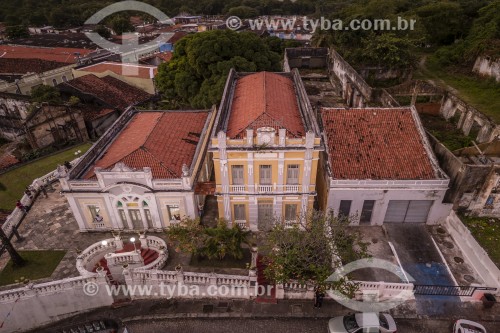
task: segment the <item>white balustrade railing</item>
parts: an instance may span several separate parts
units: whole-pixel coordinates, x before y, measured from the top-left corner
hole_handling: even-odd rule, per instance
[[[242,229],[246,229],[247,227],[247,221],[245,220],[235,220],[235,224],[239,226]]]
[[[284,223],[285,228],[292,228],[297,225],[297,220],[285,220]]]
[[[246,190],[246,185],[230,185],[230,192],[237,193],[244,193],[248,190]]]
[[[93,267],[89,267],[94,258],[100,256],[104,257],[105,254],[113,252],[122,248],[120,244],[117,243],[115,238],[111,238],[95,243],[88,247],[78,255],[76,262],[76,267],[81,276],[87,276],[93,274],[91,271]]]
[[[11,238],[14,228],[18,226],[21,220],[24,215],[24,211],[16,207],[8,217],[2,226],[4,233]],[[34,179],[31,185],[30,185],[32,189],[38,192],[43,185],[52,183],[53,181],[57,179],[58,173],[56,169],[43,176],[39,178]],[[24,194],[19,201],[25,206],[30,206],[33,204],[33,200],[26,194]],[[81,157],[80,157],[71,161],[71,165],[73,166],[77,164]]]
[[[298,193],[299,191],[299,185],[284,185],[284,192],[289,193]]]
[[[273,185],[258,185],[258,192],[261,193],[269,193],[273,192]]]

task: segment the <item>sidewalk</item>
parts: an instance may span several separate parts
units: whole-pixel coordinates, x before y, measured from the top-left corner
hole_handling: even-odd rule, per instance
[[[277,304],[256,303],[252,300],[202,300],[158,299],[156,300],[148,300],[134,301],[115,308],[102,308],[64,320],[50,327],[29,331],[33,333],[52,333],[59,327],[81,323],[99,319],[112,319],[122,324],[179,318],[312,318],[328,318],[344,315],[354,311],[346,308],[333,300],[326,299],[321,309],[313,308],[313,300],[279,300]],[[454,320],[462,318],[484,322],[500,322],[500,305],[496,304],[492,309],[483,310],[481,303],[454,303],[440,304],[445,310],[443,314],[438,316],[431,316],[418,312],[415,301],[410,301],[389,312],[396,318],[414,319],[437,319]]]

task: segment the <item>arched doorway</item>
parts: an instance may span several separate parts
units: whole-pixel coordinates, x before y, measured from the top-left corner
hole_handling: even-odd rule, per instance
[[[128,195],[117,198],[115,207],[117,215],[120,219],[125,229],[140,230],[152,229],[153,227],[152,219],[148,200],[132,195]]]

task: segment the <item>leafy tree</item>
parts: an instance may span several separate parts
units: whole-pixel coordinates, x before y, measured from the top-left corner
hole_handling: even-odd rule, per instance
[[[125,32],[131,32],[135,30],[134,26],[133,26],[128,18],[121,16],[116,16],[111,19],[109,23],[113,30],[117,35],[121,35]]]
[[[11,26],[6,28],[6,34],[8,38],[9,39],[13,39],[20,38],[29,37],[29,33],[27,28],[24,26]]]
[[[266,259],[268,265],[264,272],[268,279],[277,283],[285,283],[294,280],[319,286],[323,285],[329,276],[341,265],[359,259],[368,257],[367,244],[362,242],[359,235],[348,229],[349,218],[337,218],[332,215],[327,216],[320,212],[314,212],[306,218],[300,227],[286,228],[283,223],[278,221],[268,235],[266,247],[270,251]],[[339,290],[344,290],[346,281],[342,281],[341,285],[333,286]]]
[[[46,85],[41,85],[32,89],[31,94],[31,99],[33,102],[42,103],[44,102],[57,104],[61,102],[61,99],[59,91],[54,87]]]
[[[406,38],[402,38],[398,37],[393,34],[384,34],[365,39],[363,42],[362,54],[365,62],[379,66],[383,66],[397,68],[408,68],[415,67],[416,63],[416,58],[413,51],[413,42]]]
[[[248,244],[249,232],[242,230],[239,226],[235,225],[229,229],[225,220],[219,220],[216,227],[205,227],[200,225],[199,220],[187,219],[180,224],[171,226],[168,231],[169,239],[177,244],[177,250],[190,253],[194,255],[200,255],[209,259],[216,259],[223,260],[227,255],[236,259],[243,258],[242,244]]]
[[[95,30],[95,32],[99,34],[101,36],[105,38],[110,38],[111,36],[111,34],[109,30],[103,25],[99,25]]]
[[[463,22],[465,18],[462,9],[458,3],[445,1],[441,2],[430,3],[417,9],[417,13],[426,29],[429,41],[436,44],[449,44],[455,41],[463,32]]]
[[[279,71],[281,58],[279,54],[272,52],[266,44],[255,34],[248,32],[238,33],[228,30],[214,30],[186,36],[177,43],[172,60],[159,66],[157,78],[158,88],[162,92],[167,107],[176,108],[188,105],[197,108],[207,108],[220,101],[228,73],[232,67],[239,71],[251,72],[264,70],[269,71]]]
[[[232,16],[238,16],[238,17],[243,19],[248,18],[252,18],[258,16],[258,10],[254,8],[246,6],[238,6],[232,8],[228,11],[227,15]]]

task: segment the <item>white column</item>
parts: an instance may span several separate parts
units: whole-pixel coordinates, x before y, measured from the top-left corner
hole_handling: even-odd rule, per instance
[[[250,193],[254,193],[258,190],[254,186],[254,165],[253,152],[249,152],[247,155],[247,166],[248,172],[247,176],[248,182],[247,181],[248,191]]]
[[[105,194],[104,199],[107,210],[111,221],[110,221],[113,228],[114,229],[123,229],[123,225],[121,221],[121,218],[117,218],[116,213],[117,213],[115,208],[113,205],[112,200],[109,196],[109,194]]]
[[[158,205],[156,196],[153,196],[149,202],[150,212],[153,223],[153,227],[157,230],[162,230],[165,224],[162,221],[162,217],[161,210]]]
[[[75,198],[70,194],[65,194],[67,200],[75,218],[78,224],[80,231],[87,231],[87,226],[86,222],[84,218],[80,212],[78,204],[76,202]]]

